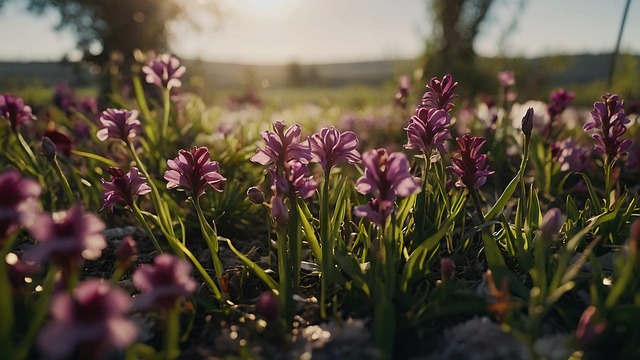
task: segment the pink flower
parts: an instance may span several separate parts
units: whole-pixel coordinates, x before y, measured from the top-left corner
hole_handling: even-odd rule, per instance
[[[550,95],[550,102],[548,105],[548,111],[550,119],[554,119],[554,117],[560,114],[568,107],[575,96],[575,92],[568,91],[560,87],[559,89],[552,91]]]
[[[180,189],[188,191],[191,195],[198,197],[205,193],[206,189],[211,188],[217,191],[222,191],[222,184],[227,180],[219,172],[219,166],[218,162],[210,160],[210,155],[209,150],[205,147],[194,147],[189,151],[181,149],[177,158],[168,160],[167,164],[170,169],[164,173],[164,178],[168,181],[167,186],[168,189],[179,187]]]
[[[48,358],[61,359],[76,356],[89,358],[102,356],[108,351],[114,349],[125,349],[136,341],[138,334],[138,330],[132,322],[126,319],[125,315],[129,310],[131,302],[130,296],[122,290],[111,286],[105,280],[91,279],[82,282],[77,286],[72,295],[62,292],[55,295],[52,301],[50,310],[52,318],[42,329],[37,340],[37,344],[42,353]]]
[[[604,102],[596,102],[592,111],[591,110],[592,121],[586,123],[583,128],[586,131],[594,131],[593,137],[596,141],[594,151],[602,155],[610,162],[626,154],[626,151],[632,144],[631,140],[622,140],[621,137],[627,130],[626,125],[631,121],[626,117],[622,107],[623,101],[618,102],[618,96],[614,94],[607,94],[602,96]]]
[[[362,194],[370,194],[374,196],[368,203],[354,208],[354,215],[362,217],[366,217],[371,221],[383,227],[385,219],[393,212],[393,204],[396,197],[406,197],[420,192],[419,179],[413,177],[409,171],[409,163],[405,154],[397,152],[390,154],[384,149],[366,151],[362,156],[362,161],[365,167],[365,171],[364,176],[359,179],[356,184],[356,191]]]
[[[142,70],[146,75],[146,83],[153,84],[161,88],[169,89],[181,87],[182,83],[180,79],[185,73],[187,69],[183,66],[180,66],[179,60],[175,57],[169,54],[160,54],[149,62],[149,64],[143,67]]]
[[[275,163],[277,167],[283,167],[285,163],[291,160],[296,160],[306,165],[312,158],[311,150],[308,144],[306,145],[300,144],[301,129],[299,125],[294,125],[285,131],[285,124],[281,121],[276,121],[273,125],[274,132],[264,131],[261,136],[266,145],[264,149],[259,150],[250,160],[257,163],[264,165]]]
[[[38,217],[34,225],[29,228],[30,232],[38,241],[37,245],[25,253],[25,259],[33,262],[40,263],[50,260],[63,269],[68,270],[74,269],[85,260],[94,260],[100,257],[102,251],[107,245],[106,241],[102,232],[105,228],[104,224],[95,214],[85,213],[82,206],[77,204],[65,212],[53,214],[43,214]]]
[[[28,226],[35,217],[39,214],[39,210],[37,200],[42,191],[41,187],[36,181],[22,177],[20,173],[14,169],[10,169],[0,174],[0,248],[2,248],[2,239],[12,233],[20,226]]]
[[[435,77],[430,80],[427,86],[428,90],[423,96],[421,106],[430,109],[441,109],[449,112],[456,106],[450,101],[459,95],[452,93],[458,85],[458,82],[453,82],[452,75],[446,74],[441,81]]]
[[[31,107],[25,104],[23,99],[9,94],[2,94],[0,97],[0,118],[5,118],[9,120],[12,128],[15,130],[21,125],[27,123],[31,120],[35,120],[36,118],[32,113]]]
[[[336,165],[346,162],[352,164],[356,162],[360,159],[360,154],[357,149],[359,143],[355,133],[351,131],[347,131],[343,133],[333,127],[329,128],[323,128],[320,132],[315,134],[310,137],[311,152],[313,157],[312,161],[320,163],[325,172],[330,171]]]
[[[170,309],[184,296],[193,293],[196,289],[197,285],[195,281],[191,276],[191,272],[192,268],[190,264],[171,255],[167,254],[161,254],[155,257],[153,265],[141,265],[134,273],[132,278],[133,284],[142,292],[134,298],[134,305],[135,309],[144,311],[156,307],[164,309]]]
[[[505,70],[498,73],[497,77],[499,81],[502,88],[506,88],[515,85],[515,75],[514,71]]]
[[[446,140],[452,138],[447,128],[450,123],[450,116],[446,111],[433,109],[419,108],[414,116],[412,116],[409,124],[405,130],[407,131],[408,142],[404,147],[408,149],[417,149],[423,152],[427,157],[431,156],[433,150],[437,149],[442,154],[447,153]]]
[[[99,140],[104,141],[110,138],[125,141],[125,142],[136,137],[140,132],[140,122],[137,118],[138,114],[138,110],[129,111],[122,109],[116,109],[110,108],[102,112],[100,119],[103,128],[96,133]]]
[[[411,85],[411,81],[410,77],[406,75],[402,75],[399,79],[399,86],[397,91],[394,97],[396,106],[398,106],[404,109],[406,108],[407,102],[409,96],[409,92]]]
[[[466,134],[456,139],[460,149],[454,152],[454,157],[452,160],[453,165],[447,167],[460,178],[455,184],[458,187],[465,187],[471,190],[480,188],[486,181],[487,176],[495,172],[490,170],[486,163],[487,155],[479,153],[482,145],[487,141],[480,137],[476,137]]]
[[[103,205],[101,209],[108,208],[112,211],[115,204],[120,204],[133,207],[135,197],[149,193],[151,189],[147,183],[145,178],[140,176],[136,167],[132,167],[130,171],[125,174],[123,170],[119,168],[111,167],[108,171],[111,176],[111,182],[101,179],[103,187]]]
[[[307,166],[296,160],[292,160],[286,163],[281,175],[277,174],[276,169],[272,168],[270,170],[272,178],[272,189],[275,194],[287,197],[297,195],[305,199],[311,197],[317,188],[317,184],[309,173]]]

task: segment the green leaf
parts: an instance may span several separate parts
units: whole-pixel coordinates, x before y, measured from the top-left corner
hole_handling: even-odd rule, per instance
[[[259,266],[239,251],[232,245],[231,240],[219,236],[217,240],[226,242],[229,247],[234,254],[244,262],[246,266],[258,276],[271,290],[278,291],[279,285]]]

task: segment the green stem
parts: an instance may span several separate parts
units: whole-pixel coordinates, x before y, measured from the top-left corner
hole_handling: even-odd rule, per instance
[[[472,198],[473,203],[477,213],[480,220],[481,221],[479,225],[485,222],[485,217],[484,217],[480,203],[478,194],[477,189],[470,189],[470,194]]]
[[[12,294],[11,284],[8,272],[7,262],[4,260],[15,238],[15,234],[8,240],[4,248],[0,249],[0,318],[4,319],[0,323],[0,349],[4,349],[7,358],[11,358],[13,343],[12,339],[14,332],[13,328],[14,324],[13,293]]]
[[[182,252],[185,255],[189,258],[205,281],[207,285],[214,294],[217,300],[223,300],[222,295],[219,289],[213,280],[190,250],[175,237],[169,237],[168,239],[172,245]]]
[[[31,162],[35,169],[39,168],[38,167],[38,163],[35,155],[31,149],[18,129],[15,129],[15,134],[23,149],[29,158]]]
[[[290,329],[293,320],[292,301],[292,289],[291,272],[289,260],[288,249],[290,249],[288,238],[284,231],[280,227],[277,231],[277,246],[278,268],[279,299],[283,309],[284,318],[286,322],[286,327]]]
[[[323,189],[320,200],[320,235],[322,247],[322,265],[321,288],[320,311],[322,319],[326,319],[326,309],[327,291],[332,278],[333,256],[333,246],[332,239],[330,239],[329,208],[329,181],[330,171],[325,171],[325,179]]]
[[[301,238],[301,227],[299,218],[300,214],[296,211],[298,198],[294,195],[290,197],[290,209],[291,207],[289,222],[289,246],[290,250],[289,255],[290,259],[289,264],[291,276],[292,286],[297,289],[299,282],[299,277],[301,262],[302,243]]]
[[[143,226],[148,236],[153,243],[154,247],[159,254],[163,252],[157,240],[150,227],[144,218],[138,205],[134,202],[131,209],[138,222]]]
[[[192,202],[196,210],[200,225],[202,234],[206,241],[211,254],[214,267],[217,279],[219,283],[224,272],[224,268],[220,259],[218,251],[219,247],[218,241],[217,234],[213,227],[208,223],[205,217],[201,207],[199,197],[196,196],[194,199],[192,195]]]
[[[164,347],[164,354],[166,359],[177,359],[180,354],[179,342],[180,340],[180,308],[178,304],[165,312],[166,317],[165,322]]]
[[[47,274],[43,285],[43,289],[40,293],[38,301],[36,305],[35,314],[31,321],[31,322],[27,331],[14,358],[17,360],[26,359],[32,346],[36,336],[40,330],[49,312],[50,301],[52,296],[56,278],[57,269],[53,266]]]
[[[161,148],[163,152],[167,150],[166,149],[168,139],[168,131],[170,112],[170,104],[171,106],[170,97],[170,89],[163,89],[163,120],[161,132]]]
[[[62,170],[58,161],[57,155],[54,155],[53,159],[51,160],[52,166],[61,182],[62,182],[64,191],[68,201],[72,205],[76,203],[76,200],[69,183],[68,180]]]
[[[430,159],[428,158],[426,153],[423,153],[425,160],[424,165],[422,168],[422,188],[421,193],[417,195],[416,208],[414,216],[415,227],[416,237],[416,245],[420,244],[424,241],[426,237],[425,228],[425,221],[427,198],[427,192],[428,176],[430,168]]]

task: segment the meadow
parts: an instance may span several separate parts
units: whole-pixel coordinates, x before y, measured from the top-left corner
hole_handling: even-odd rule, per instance
[[[170,54],[161,54],[138,63],[130,77],[113,70],[108,89],[98,102],[96,88],[77,90],[67,86],[27,88],[0,96],[0,259],[0,358],[221,359],[591,359],[640,358],[640,222],[639,218],[640,132],[638,104],[601,89],[586,107],[573,101],[589,95],[559,88],[528,101],[514,71],[496,71],[496,93],[464,99],[465,83],[448,74],[429,74],[427,82],[412,74],[380,87],[253,89],[242,92],[217,92],[214,101],[182,81],[190,70]]]

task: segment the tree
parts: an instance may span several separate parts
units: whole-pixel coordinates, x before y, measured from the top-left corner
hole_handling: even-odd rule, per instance
[[[474,92],[482,81],[478,77],[475,66],[476,55],[473,43],[480,30],[480,25],[486,17],[494,1],[490,0],[430,0],[430,7],[434,22],[433,35],[427,42],[423,75],[426,80],[434,76],[440,77],[447,73],[451,73],[458,80],[463,80],[470,91]]]
[[[28,9],[40,15],[46,10],[51,9],[58,11],[61,16],[57,29],[70,28],[74,31],[77,37],[77,48],[83,52],[84,59],[98,65],[104,65],[114,53],[126,64],[133,61],[133,53],[135,49],[166,51],[168,43],[168,26],[170,22],[187,17],[193,3],[186,0],[29,0]],[[204,6],[215,11],[216,9],[211,2],[206,5],[195,5]],[[1,6],[5,0],[0,0]]]

